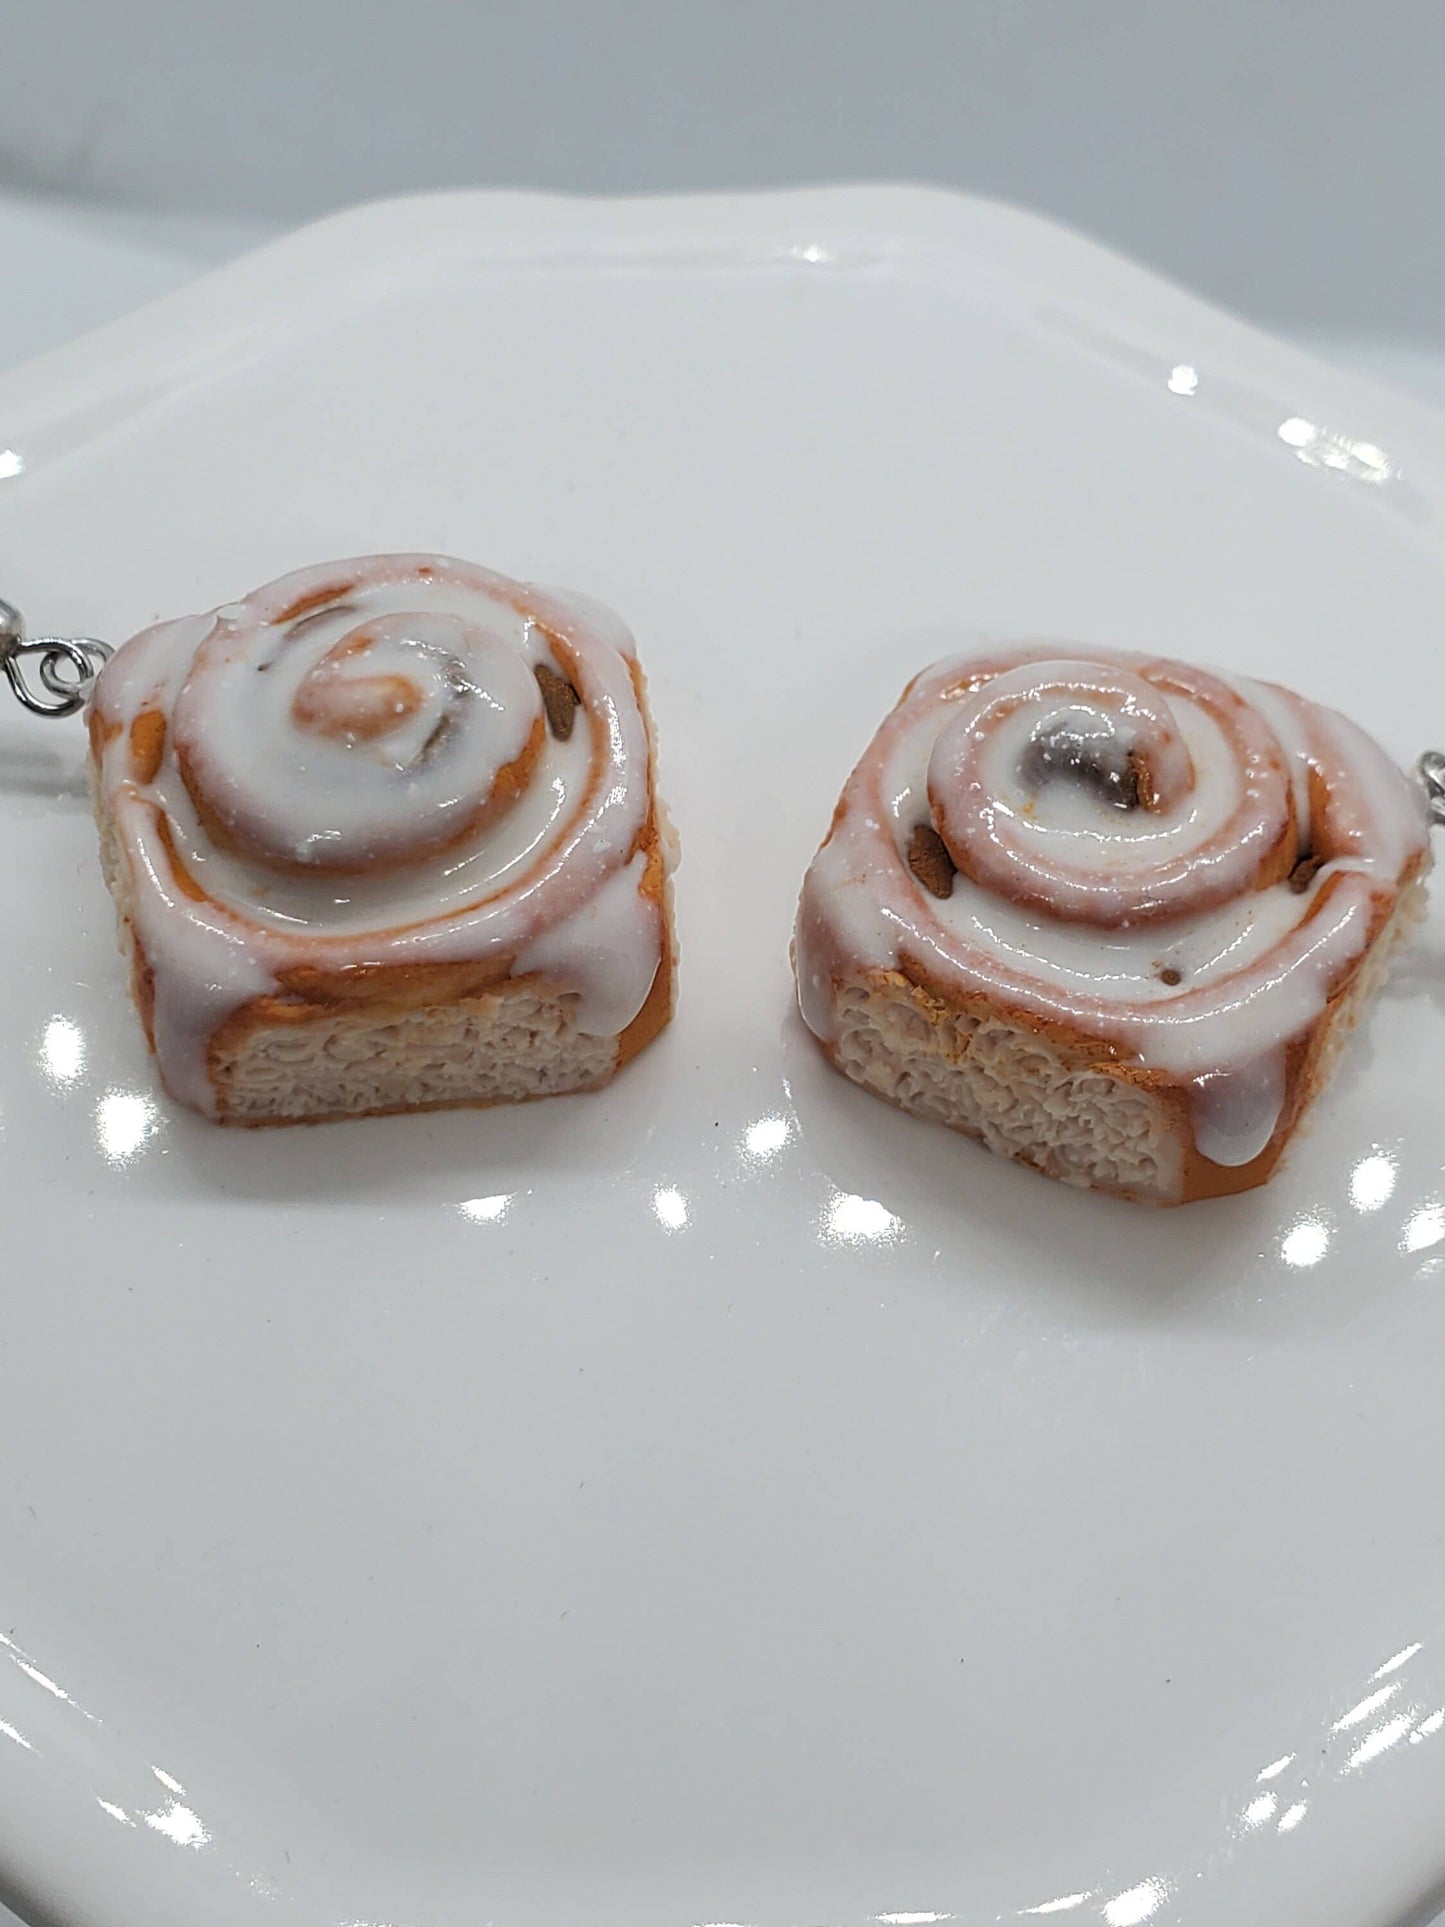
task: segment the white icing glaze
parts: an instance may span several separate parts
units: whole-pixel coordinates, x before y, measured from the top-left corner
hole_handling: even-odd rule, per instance
[[[192,792],[235,845],[263,862],[363,873],[379,861],[427,853],[450,844],[481,816],[503,770],[521,757],[542,720],[542,700],[535,676],[509,633],[517,619],[502,625],[483,597],[467,595],[468,615],[406,606],[419,600],[412,584],[378,587],[354,602],[333,603],[284,626],[220,617],[195,654],[175,702],[171,735]]]
[[[795,946],[801,1014],[818,1036],[829,1037],[833,983],[848,969],[911,966],[960,993],[976,992],[1099,1041],[1117,1056],[1190,1087],[1197,1149],[1218,1165],[1247,1164],[1267,1146],[1280,1119],[1286,1045],[1309,1028],[1349,977],[1396,900],[1404,873],[1429,861],[1427,823],[1419,792],[1372,741],[1344,718],[1274,686],[1217,677],[1157,658],[1032,645],[935,665],[912,683],[848,781],[838,820],[804,880]],[[918,824],[935,826],[960,866],[949,898],[938,900],[913,876],[906,855]],[[1156,807],[1119,807],[1111,777],[1132,756]],[[1325,858],[1309,887],[1297,892],[1287,880],[1298,856]],[[1311,792],[1324,801],[1311,821]]]
[[[439,556],[382,556],[300,571],[213,615],[165,623],[134,638],[106,665],[94,697],[101,781],[129,873],[135,933],[155,977],[154,1041],[167,1084],[184,1102],[214,1110],[207,1051],[220,1025],[254,996],[278,993],[288,971],[478,961],[539,975],[576,1002],[579,1026],[592,1035],[618,1034],[642,1008],[663,954],[659,908],[642,890],[650,796],[650,745],[631,673],[631,638],[612,613]],[[569,738],[548,730],[534,668],[541,663],[570,680],[580,698]],[[164,755],[153,774],[137,767],[129,736],[134,721],[152,710],[168,720]]]
[[[517,957],[515,974],[534,972],[551,981],[569,983],[577,994],[579,1028],[592,1035],[619,1033],[639,1012],[655,978],[660,947],[660,909],[640,891],[646,856],[642,852],[606,880],[584,906],[562,925],[545,931]]]
[[[993,890],[1061,918],[1115,926],[1237,897],[1288,829],[1292,794],[1282,749],[1263,720],[1224,681],[1177,665],[1161,689],[1115,663],[1028,661],[960,694],[927,759],[928,794],[938,827],[959,869]],[[1059,777],[1071,765],[1096,773],[1092,788]],[[1119,807],[1135,786],[1148,802],[1132,808]]]
[[[1287,1086],[1284,1048],[1275,1048],[1238,1067],[1210,1072],[1194,1080],[1191,1089],[1191,1111],[1196,1147],[1203,1156],[1217,1165],[1234,1168],[1249,1164],[1267,1148],[1282,1110]]]

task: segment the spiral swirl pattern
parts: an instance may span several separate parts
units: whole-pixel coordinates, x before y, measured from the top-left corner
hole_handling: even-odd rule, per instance
[[[927,786],[933,819],[958,869],[998,895],[1058,918],[1109,927],[1174,917],[1231,899],[1289,873],[1299,847],[1286,752],[1260,713],[1221,680],[1198,670],[1149,662],[1136,670],[1096,662],[1025,662],[962,695],[929,756]]]
[[[122,648],[100,678],[90,720],[100,786],[111,808],[140,944],[155,977],[155,1047],[175,1092],[206,1109],[206,1040],[248,998],[322,984],[339,996],[353,983],[398,983],[425,970],[488,976],[538,972],[576,998],[579,1028],[601,1036],[620,1031],[642,1007],[658,969],[664,943],[657,877],[643,877],[656,844],[650,742],[630,636],[609,612],[442,556],[378,556],[297,572],[209,615],[159,625]]]
[[[172,727],[179,766],[194,806],[218,841],[259,862],[346,873],[429,855],[468,835],[520,790],[541,746],[543,715],[539,684],[525,660],[500,633],[464,616],[432,608],[368,609],[365,599],[344,598],[279,624],[245,615],[220,619],[197,651],[175,703]]]
[[[1427,861],[1427,834],[1419,794],[1374,742],[1342,717],[1275,686],[1212,674],[1171,660],[1113,652],[1031,645],[938,664],[911,683],[848,782],[831,833],[806,877],[795,939],[800,1002],[811,1029],[828,1040],[835,987],[854,971],[895,970],[964,998],[977,994],[1193,1090],[1202,1148],[1219,1163],[1245,1163],[1260,1153],[1278,1119],[1282,1050],[1316,1018],[1356,966],[1398,898],[1402,879]]]

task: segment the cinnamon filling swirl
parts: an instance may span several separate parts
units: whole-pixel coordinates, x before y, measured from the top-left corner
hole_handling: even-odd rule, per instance
[[[94,697],[92,740],[132,887],[136,938],[156,977],[154,1036],[168,1084],[183,1099],[209,1110],[208,1041],[245,1001],[312,980],[333,983],[473,963],[492,975],[539,973],[576,1001],[578,1028],[595,1035],[619,1034],[645,1004],[664,951],[658,889],[643,880],[655,834],[648,737],[630,636],[608,611],[439,556],[379,556],[298,572],[212,614],[163,624],[133,639],[107,664]]]

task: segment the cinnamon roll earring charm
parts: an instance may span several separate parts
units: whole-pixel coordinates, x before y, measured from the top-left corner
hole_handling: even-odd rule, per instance
[[[28,710],[60,717],[88,704],[94,801],[133,994],[165,1084],[177,1098],[222,1121],[262,1123],[512,1100],[599,1086],[667,1024],[673,1009],[672,840],[656,795],[651,726],[631,637],[604,609],[437,556],[400,554],[309,568],[216,611],[150,628],[112,656],[92,640],[28,639],[18,612],[0,603],[0,668]],[[802,889],[792,947],[801,1015],[834,1066],[878,1096],[1069,1183],[1165,1204],[1243,1190],[1268,1179],[1423,905],[1431,825],[1445,824],[1445,756],[1429,751],[1409,776],[1348,719],[1282,688],[1167,660],[1069,645],[1029,644],[935,664],[909,684],[850,777]]]
[[[1382,980],[1393,947],[1423,912],[1423,877],[1429,866],[1430,770],[1415,782],[1347,719],[1277,686],[1215,675],[1167,660],[1050,644],[937,664],[911,683],[854,770],[803,886],[793,947],[801,1014],[836,1068],[901,1108],[967,1133],[1055,1178],[1166,1204],[1247,1188],[1267,1180],[1311,1099],[1328,1081],[1343,1039]]]
[[[631,636],[607,611],[440,556],[399,554],[307,568],[210,614],[163,623],[126,643],[100,673],[90,711],[93,786],[105,874],[114,895],[135,1000],[168,1090],[221,1122],[264,1123],[521,1099],[600,1086],[667,1023],[673,1006],[672,843],[655,792],[651,727]]]

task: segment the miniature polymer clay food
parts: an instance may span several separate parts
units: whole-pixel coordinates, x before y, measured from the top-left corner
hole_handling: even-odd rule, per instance
[[[177,1099],[220,1121],[259,1124],[513,1100],[599,1087],[664,1027],[673,1011],[672,844],[655,794],[652,730],[631,636],[607,610],[437,555],[381,555],[301,570],[213,613],[160,623],[122,646],[100,675],[90,712],[93,786],[105,874],[115,899],[134,999],[165,1085]]]
[[[934,665],[910,684],[853,771],[802,888],[793,952],[803,1019],[837,1069],[884,1099],[1068,1182],[1168,1204],[1244,1189],[1267,1180],[1422,907],[1430,857],[1425,793],[1347,718],[1282,688],[1155,657],[1035,643]]]

